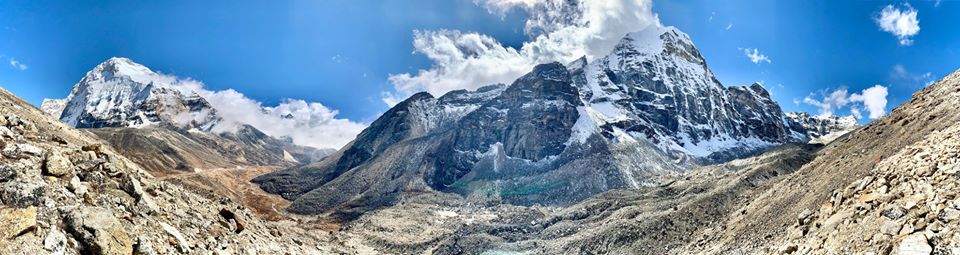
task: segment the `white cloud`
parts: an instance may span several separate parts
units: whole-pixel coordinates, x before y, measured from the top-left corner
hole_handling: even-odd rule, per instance
[[[729,23],[725,28],[725,30],[729,30],[733,27],[733,23]]]
[[[832,116],[835,111],[845,106],[850,102],[848,98],[848,93],[846,88],[840,88],[826,94],[822,99],[818,100],[808,96],[803,99],[803,103],[814,106],[819,108],[819,114],[823,116]]]
[[[758,64],[761,62],[771,63],[770,59],[767,55],[761,54],[757,48],[739,48],[750,60],[752,62],[756,64]]]
[[[849,105],[851,113],[859,119],[862,118],[862,111],[863,107],[869,114],[869,118],[874,119],[881,117],[885,114],[885,110],[887,102],[888,89],[880,84],[875,86],[865,89],[859,93],[849,94],[846,88],[842,87],[829,92],[821,92],[822,99],[815,99],[812,94],[803,99],[803,103],[817,107],[821,116],[833,116],[835,112]]]
[[[391,103],[420,91],[426,91],[436,95],[457,89],[475,89],[486,85],[498,83],[509,83],[539,64],[557,61],[566,63],[583,56],[593,58],[608,54],[626,33],[642,30],[649,26],[660,26],[658,19],[653,13],[651,0],[620,0],[598,1],[574,0],[476,0],[477,4],[483,6],[493,13],[503,15],[511,9],[521,9],[531,16],[526,22],[524,32],[533,39],[524,43],[519,49],[505,46],[492,37],[477,33],[452,30],[414,31],[414,44],[415,52],[423,54],[433,62],[432,67],[413,73],[392,74],[389,79],[397,93],[385,93],[384,102]]]
[[[400,97],[402,96],[397,95],[397,94],[384,91],[384,92],[381,93],[381,97],[382,101],[390,107],[392,108],[393,107],[405,99]]]
[[[28,66],[11,57],[11,58],[8,59],[9,64],[14,68],[18,69],[22,71],[28,69]]]
[[[910,38],[919,33],[920,28],[918,19],[917,18],[918,11],[908,4],[904,4],[902,9],[892,5],[888,5],[882,9],[879,15],[875,17],[875,21],[882,30],[890,33],[897,37],[900,45],[911,45],[913,41]]]
[[[861,102],[865,105],[866,109],[869,113],[869,117],[872,119],[876,119],[881,117],[885,114],[885,110],[887,102],[888,89],[885,87],[880,85],[876,85],[862,91],[860,94],[852,94],[849,100],[852,102]]]
[[[712,22],[712,19],[713,21],[715,14],[716,16],[716,12],[711,12],[711,13],[708,19],[708,22]]]
[[[927,86],[931,85],[936,82],[936,80],[931,72],[919,73],[913,73],[907,70],[904,66],[900,64],[895,64],[890,74],[891,78],[899,80],[904,80],[910,82],[919,84],[923,84],[923,86]]]
[[[217,91],[206,90],[201,82],[190,79],[181,79],[168,75],[160,75],[172,81],[171,83],[196,92],[213,106],[219,116],[223,118],[223,122],[214,127],[213,132],[231,132],[241,125],[246,124],[253,126],[267,134],[276,137],[290,137],[296,144],[320,148],[334,148],[338,149],[352,140],[364,129],[365,125],[337,117],[338,111],[327,107],[319,103],[295,99],[287,99],[275,106],[265,106],[260,102],[250,98],[232,89]]]

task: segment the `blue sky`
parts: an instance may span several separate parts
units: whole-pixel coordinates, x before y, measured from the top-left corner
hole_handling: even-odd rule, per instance
[[[123,55],[160,72],[200,80],[211,90],[234,89],[269,106],[289,97],[317,102],[340,111],[340,117],[367,123],[389,107],[383,101],[384,93],[397,93],[389,76],[431,68],[433,61],[414,47],[414,30],[433,31],[448,29],[487,35],[507,47],[517,48],[532,39],[523,30],[529,12],[516,8],[502,14],[468,0],[273,1],[267,6],[260,1],[60,1],[0,1],[0,85],[38,105],[43,98],[63,98],[86,71],[109,57]],[[807,97],[822,103],[824,95],[844,87],[852,94],[880,84],[889,90],[887,110],[901,103],[926,84],[960,67],[960,33],[956,26],[960,2],[842,1],[702,1],[653,1],[653,11],[663,25],[676,26],[690,35],[707,60],[710,67],[725,85],[742,85],[762,80],[785,110],[819,112],[820,108],[802,102]],[[920,31],[906,38],[913,43],[904,46],[894,34],[882,30],[876,21],[887,4],[901,10],[916,10]],[[742,49],[755,49],[770,60],[753,63]],[[836,114],[850,114],[849,107],[839,107]]]

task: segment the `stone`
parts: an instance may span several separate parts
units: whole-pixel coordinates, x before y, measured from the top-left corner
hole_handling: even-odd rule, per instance
[[[939,217],[941,220],[947,223],[960,219],[960,210],[955,209],[951,208],[945,208],[941,213],[940,211]]]
[[[779,253],[782,254],[790,254],[795,252],[798,250],[798,246],[795,244],[794,244],[790,243],[792,244],[787,244],[783,246],[779,249]]]
[[[155,247],[154,247],[152,242],[147,238],[143,236],[142,236],[138,238],[138,239],[136,247],[135,254],[142,255],[154,255],[158,254]]]
[[[891,207],[882,211],[881,210],[881,215],[891,220],[895,220],[900,218],[900,217],[904,216],[904,211],[897,207]]]
[[[130,174],[125,174],[122,179],[121,188],[133,197],[139,199],[144,196],[144,190],[141,185],[139,181]]]
[[[160,221],[161,228],[169,235],[174,239],[176,243],[176,247],[180,252],[185,253],[190,253],[190,248],[188,242],[180,232],[179,230],[168,224]]]
[[[67,247],[67,239],[64,233],[55,226],[53,226],[48,232],[45,239],[43,243],[44,249],[48,251],[53,255],[64,255]]]
[[[914,233],[904,238],[900,243],[897,249],[899,255],[927,255],[932,253],[933,249],[929,244],[927,239],[925,235],[921,233]]]
[[[77,238],[80,243],[82,253],[87,253],[108,255],[119,254],[127,255],[133,253],[133,247],[132,242],[128,234],[124,229],[122,223],[114,216],[110,210],[97,207],[87,207],[68,213],[65,222],[70,232]]]
[[[0,116],[0,126],[6,126],[8,125],[8,121],[6,117],[4,116]]]
[[[809,209],[804,209],[797,217],[799,226],[800,225],[805,225],[807,221],[805,220],[812,216],[814,212]]]
[[[836,228],[836,226],[843,222],[843,221],[848,218],[853,214],[850,212],[840,212],[836,214],[835,214],[824,221],[821,228],[828,231],[831,231]]]
[[[14,115],[8,115],[4,118],[6,118],[6,126],[18,126],[22,124],[23,124],[21,119],[18,116]]]
[[[96,154],[101,154],[102,152],[101,145],[99,144],[88,144],[90,145],[85,145],[81,147],[81,150],[84,151],[88,152],[92,152]]]
[[[83,197],[88,191],[88,189],[86,185],[82,182],[80,180],[78,176],[73,176],[69,182],[68,183],[67,188],[75,194],[80,197]]]
[[[901,224],[895,221],[886,221],[881,227],[881,232],[885,234],[892,235],[896,235],[901,228]]]
[[[238,215],[231,210],[230,210],[226,208],[222,208],[219,213],[221,217],[223,217],[227,222],[234,221],[234,222],[236,226],[235,233],[239,234],[240,233],[245,229],[245,223],[243,219]]]
[[[44,165],[44,173],[53,176],[59,177],[71,174],[74,172],[74,166],[70,160],[59,153],[52,153],[46,158]]]
[[[141,215],[152,215],[160,212],[160,208],[153,199],[153,198],[148,195],[143,195],[137,202],[138,208]]]
[[[39,156],[43,155],[44,150],[36,146],[28,144],[7,144],[2,151],[2,155],[8,158],[16,159],[20,159]]]
[[[37,208],[32,206],[24,208],[0,208],[0,236],[1,240],[8,240],[34,230],[37,224],[36,215],[37,217]]]
[[[0,200],[4,201],[7,205],[12,205],[17,207],[38,206],[42,204],[46,188],[46,184],[43,182],[39,182],[17,179],[0,185]]]
[[[16,170],[13,166],[6,164],[2,165],[0,165],[0,182],[7,182],[12,180],[16,178],[17,176],[17,172]]]

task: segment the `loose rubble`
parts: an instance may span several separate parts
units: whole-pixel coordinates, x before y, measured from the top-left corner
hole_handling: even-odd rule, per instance
[[[813,220],[789,227],[807,234],[795,236],[786,241],[799,247],[798,254],[818,254],[822,251],[835,251],[839,253],[864,253],[887,254],[894,250],[899,254],[960,254],[960,197],[960,139],[960,126],[954,126],[942,131],[935,132],[922,141],[905,148],[893,156],[880,162],[873,170],[873,175],[852,183],[845,188],[834,191],[831,200],[810,216]]]
[[[187,187],[158,180],[87,132],[77,131],[50,117],[4,90],[0,89],[0,181],[0,254],[314,254],[334,251],[321,244],[321,237],[300,228],[290,228],[291,223],[265,221],[235,201],[214,195],[197,193]]]

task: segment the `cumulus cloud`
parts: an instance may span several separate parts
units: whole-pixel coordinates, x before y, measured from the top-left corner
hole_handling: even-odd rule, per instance
[[[821,116],[833,116],[835,112],[845,107],[849,106],[851,114],[859,119],[862,118],[862,111],[865,110],[869,113],[869,118],[874,119],[882,117],[885,113],[888,91],[887,87],[880,85],[875,86],[865,89],[858,93],[849,94],[847,88],[841,87],[829,92],[821,92],[822,99],[815,99],[812,94],[804,98],[802,102],[809,105],[817,107]]]
[[[260,102],[232,89],[216,91],[206,89],[203,83],[192,79],[181,79],[168,75],[161,75],[164,79],[168,79],[173,84],[197,93],[211,104],[223,121],[213,128],[213,132],[232,132],[244,124],[253,126],[267,134],[276,137],[290,137],[295,144],[320,148],[333,148],[338,149],[352,140],[364,129],[366,125],[341,118],[337,118],[338,111],[327,107],[319,103],[306,101],[298,99],[286,99],[276,106],[265,106]]]
[[[833,116],[835,111],[845,106],[850,102],[848,98],[848,93],[846,88],[840,88],[828,93],[821,99],[815,99],[810,96],[808,96],[803,99],[803,103],[817,107],[820,111],[820,115],[825,116]]]
[[[758,64],[762,62],[771,63],[770,59],[767,55],[761,54],[757,48],[739,48],[745,55],[745,56],[749,58],[752,63]]]
[[[888,5],[882,9],[880,13],[875,17],[875,21],[882,31],[888,32],[899,38],[899,45],[911,45],[913,41],[910,38],[918,34],[920,29],[919,22],[917,18],[918,11],[908,4],[903,4],[902,9],[892,5]]]
[[[625,34],[643,29],[649,26],[660,26],[657,16],[652,11],[651,0],[620,0],[598,1],[574,0],[476,0],[477,4],[486,8],[492,13],[503,15],[512,9],[520,9],[529,15],[523,32],[532,38],[518,49],[505,46],[492,37],[478,33],[453,30],[414,31],[414,51],[424,55],[434,63],[429,69],[420,70],[414,74],[410,73],[393,74],[388,78],[397,93],[384,93],[384,102],[389,104],[420,91],[426,91],[436,96],[455,89],[474,89],[490,84],[511,82],[538,64],[556,61],[566,63],[583,56],[589,59],[608,54]]]
[[[887,102],[888,89],[885,87],[880,85],[876,85],[862,91],[860,94],[852,94],[849,100],[852,102],[862,102],[869,113],[869,118],[874,119],[880,118],[884,115]]]

